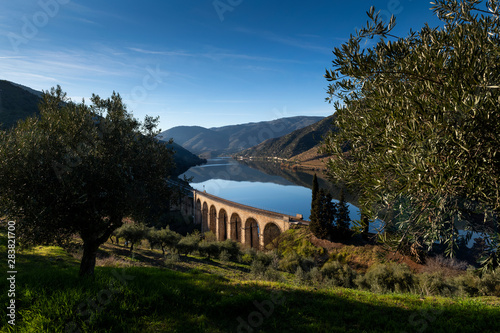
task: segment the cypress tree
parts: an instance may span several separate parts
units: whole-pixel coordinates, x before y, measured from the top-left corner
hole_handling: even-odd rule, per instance
[[[333,203],[333,199],[332,195],[328,192],[324,196],[323,200],[323,204],[322,209],[324,216],[324,226],[326,230],[329,237],[330,238],[331,238],[334,232],[334,228],[335,228],[334,224],[335,218],[336,217],[338,213],[336,205]]]
[[[331,225],[331,221],[332,220],[328,221],[328,215],[326,211],[325,207],[327,207],[326,202],[326,195],[323,189],[320,189],[316,197],[312,203],[312,206],[310,218],[310,224],[309,226],[312,233],[317,237],[321,239],[325,239],[329,233],[329,229],[328,225]]]
[[[319,188],[316,174],[314,174],[312,188],[312,196],[310,216],[310,229],[316,237],[321,238],[320,236],[322,233],[320,230],[319,219],[320,221],[320,211],[321,201],[319,197]]]
[[[342,237],[346,236],[350,228],[350,224],[351,220],[349,214],[349,209],[345,200],[344,191],[345,190],[341,189],[340,198],[338,204],[337,202],[336,226],[339,232]]]
[[[318,175],[314,174],[312,188],[312,200],[313,202],[316,198],[318,194],[319,190],[319,188],[317,176]]]

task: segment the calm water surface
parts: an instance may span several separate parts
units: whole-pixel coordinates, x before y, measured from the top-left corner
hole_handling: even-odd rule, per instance
[[[196,189],[242,204],[290,215],[302,214],[305,220],[309,220],[312,190],[304,185],[278,175],[268,173],[250,167],[230,158],[209,159],[207,164],[191,168],[184,175],[192,178],[191,186]],[[348,204],[352,221],[360,218],[359,209],[353,205]]]
[[[189,169],[184,175],[192,178],[191,187],[221,197],[228,200],[254,207],[290,215],[302,214],[305,220],[309,220],[312,191],[312,175],[300,171],[282,170],[276,166],[269,167],[269,163],[242,163],[230,158],[209,159],[207,164]],[[327,188],[334,197],[338,197],[339,191],[326,181],[319,178],[320,187]],[[360,220],[360,213],[358,207],[348,203],[351,220]],[[382,221],[370,222],[370,232],[376,232],[376,228],[382,228]],[[474,233],[472,238],[468,245],[472,246],[474,239],[480,237],[480,233]],[[458,232],[464,234],[463,229]]]

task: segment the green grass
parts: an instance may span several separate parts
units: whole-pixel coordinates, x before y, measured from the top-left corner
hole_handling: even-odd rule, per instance
[[[97,267],[94,280],[77,278],[78,262],[58,247],[43,247],[17,254],[16,306],[17,314],[15,327],[8,325],[6,315],[2,316],[0,332],[76,332],[73,327],[87,332],[252,332],[240,326],[243,321],[254,325],[253,331],[274,332],[500,332],[500,301],[494,297],[472,298],[449,298],[435,297],[422,299],[416,295],[397,294],[381,295],[363,291],[340,288],[317,288],[305,286],[298,287],[292,284],[249,280],[249,266],[202,259],[198,257],[183,257],[176,267],[184,272],[158,267],[131,267],[127,268]],[[0,281],[0,303],[4,306],[8,302],[6,278]],[[0,249],[5,254],[5,237],[2,237]],[[6,271],[6,258],[1,263],[0,270]],[[262,305],[264,309],[259,312],[258,305]]]

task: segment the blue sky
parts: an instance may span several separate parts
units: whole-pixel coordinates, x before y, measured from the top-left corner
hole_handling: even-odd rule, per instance
[[[334,112],[333,106],[325,102],[327,82],[323,77],[325,69],[331,66],[333,48],[340,45],[367,21],[366,12],[372,4],[388,19],[390,13],[395,14],[398,22],[395,34],[405,37],[410,29],[419,30],[426,21],[433,27],[439,23],[430,9],[431,5],[425,0],[342,1],[338,0],[286,1],[260,0],[169,0],[160,1],[97,0],[1,1],[0,8],[0,78],[16,82],[38,90],[47,90],[59,83],[73,100],[89,99],[93,92],[107,98],[115,91],[121,94],[134,116],[143,120],[145,115],[160,116],[160,126],[163,130],[180,125],[219,126],[267,120],[299,115],[328,116]]]

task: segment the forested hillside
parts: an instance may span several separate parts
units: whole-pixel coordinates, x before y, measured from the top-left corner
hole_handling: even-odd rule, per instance
[[[332,115],[306,127],[294,131],[281,137],[267,140],[258,145],[243,151],[236,155],[243,157],[257,157],[262,158],[275,157],[287,159],[300,155],[320,146],[323,138],[329,131],[335,131],[334,123],[335,115]]]
[[[18,120],[38,113],[38,104],[40,100],[40,96],[34,93],[40,93],[33,90],[29,91],[28,89],[8,81],[0,80],[0,129],[5,129],[15,125]]]

